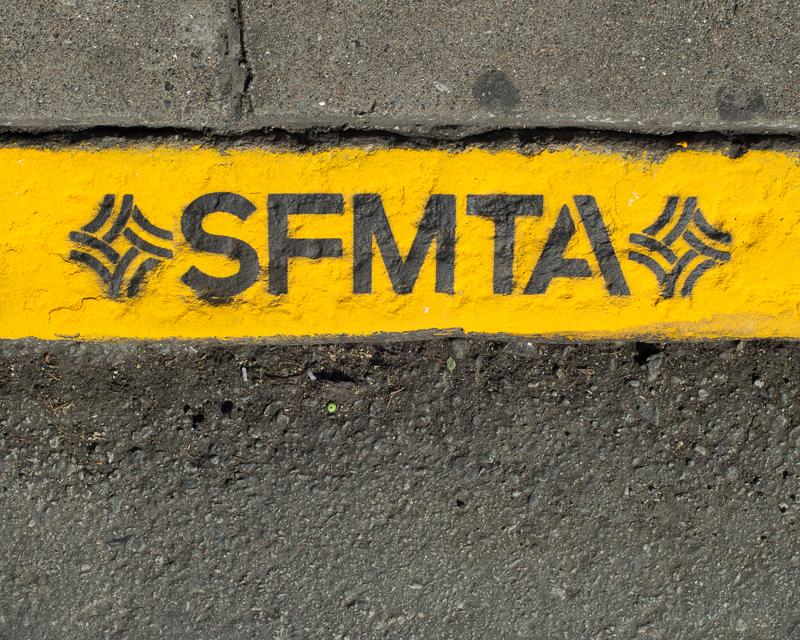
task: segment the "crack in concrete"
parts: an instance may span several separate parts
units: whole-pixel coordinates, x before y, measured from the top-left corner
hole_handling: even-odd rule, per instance
[[[228,43],[228,54],[231,59],[231,73],[228,90],[230,97],[232,118],[235,122],[239,122],[247,115],[252,114],[252,103],[249,93],[253,72],[245,40],[245,31],[241,0],[229,0],[229,7],[231,19],[229,24]]]

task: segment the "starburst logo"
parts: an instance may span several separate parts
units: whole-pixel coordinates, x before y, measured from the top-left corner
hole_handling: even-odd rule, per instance
[[[123,195],[118,209],[116,195],[106,194],[100,204],[96,216],[79,230],[69,233],[69,239],[79,247],[70,252],[69,259],[85,266],[94,271],[103,282],[110,298],[134,297],[138,294],[146,276],[173,255],[171,250],[160,245],[159,242],[173,240],[172,233],[153,224],[144,216],[130,194]]]
[[[628,253],[628,259],[643,265],[652,271],[661,287],[661,296],[666,299],[676,296],[689,297],[700,277],[709,270],[730,260],[731,236],[708,222],[697,205],[697,197],[686,197],[678,215],[680,200],[679,196],[669,196],[661,216],[641,233],[630,234],[630,242],[637,247]]]

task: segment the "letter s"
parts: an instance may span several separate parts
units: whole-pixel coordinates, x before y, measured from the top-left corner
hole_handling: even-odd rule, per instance
[[[207,215],[216,212],[230,213],[244,222],[257,208],[247,199],[237,194],[228,192],[216,192],[199,197],[185,207],[181,221],[181,228],[186,241],[192,249],[199,251],[223,255],[239,262],[240,267],[238,273],[225,277],[217,277],[206,274],[193,265],[180,279],[195,291],[200,298],[213,301],[224,301],[244,291],[254,283],[259,274],[259,263],[256,251],[248,244],[240,239],[207,233],[202,227],[202,222]]]

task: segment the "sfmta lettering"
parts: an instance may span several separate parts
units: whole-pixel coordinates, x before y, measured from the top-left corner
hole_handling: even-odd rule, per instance
[[[371,294],[376,247],[395,293],[403,295],[413,292],[424,261],[433,253],[436,292],[453,295],[455,291],[456,231],[456,196],[435,193],[428,198],[406,257],[401,255],[380,194],[367,193],[352,195],[353,225],[352,291],[357,294]],[[544,294],[555,278],[584,278],[600,275],[611,296],[628,296],[630,292],[595,197],[578,194],[572,203],[563,206],[546,242],[545,247],[522,293],[527,295]],[[203,229],[202,220],[214,213],[228,213],[244,221],[256,210],[256,204],[235,193],[220,192],[201,196],[188,205],[183,212],[181,227],[189,247],[197,251],[223,255],[239,263],[239,269],[233,276],[217,277],[192,266],[181,278],[202,299],[224,300],[242,293],[255,283],[261,268],[256,250],[240,239],[212,234]],[[344,195],[332,193],[270,194],[267,198],[268,235],[268,286],[270,295],[288,294],[290,263],[297,258],[316,259],[343,257],[342,240],[337,238],[294,238],[289,235],[289,216],[294,215],[344,215]],[[508,295],[514,292],[513,272],[516,218],[524,216],[542,217],[544,207],[544,195],[489,194],[466,196],[467,215],[486,217],[494,223],[493,292],[499,295]],[[578,231],[572,212],[572,206],[577,214],[576,219],[588,239],[600,270],[595,275],[586,259],[564,257],[567,244]]]

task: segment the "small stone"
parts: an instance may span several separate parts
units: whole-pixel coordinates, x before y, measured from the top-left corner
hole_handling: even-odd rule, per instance
[[[466,358],[469,354],[470,350],[470,344],[468,340],[464,339],[456,339],[451,342],[451,347],[452,355],[455,360],[462,360]]]
[[[535,344],[529,341],[511,341],[503,348],[504,352],[517,356],[528,357],[535,357],[539,355],[540,351],[538,345]]]
[[[275,419],[278,413],[281,411],[279,403],[272,402],[266,406],[262,414],[264,417],[268,418]]]
[[[277,415],[275,419],[277,426],[284,428],[288,426],[290,422],[288,415],[281,411]]]
[[[759,378],[756,378],[753,382],[754,386],[760,389],[764,388],[765,385],[764,381]]]
[[[710,394],[709,393],[706,389],[702,388],[700,388],[697,395],[699,400],[704,401],[708,398]]]
[[[656,378],[663,363],[664,357],[663,353],[658,353],[648,357],[646,361],[646,365],[648,373],[648,377],[649,381],[654,381]]]

